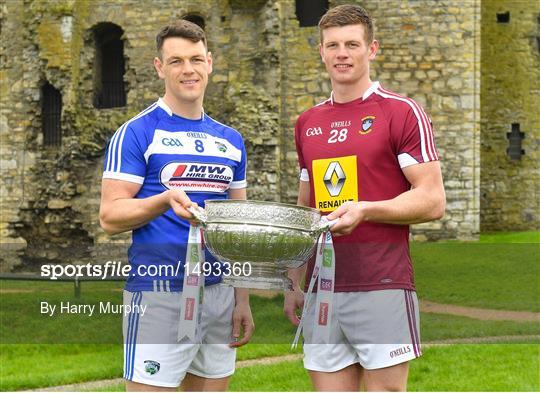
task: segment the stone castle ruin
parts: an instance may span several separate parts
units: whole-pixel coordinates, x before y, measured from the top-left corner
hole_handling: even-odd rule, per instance
[[[297,0],[206,0],[202,1],[98,0],[4,0],[0,2],[0,152],[0,226],[2,271],[32,269],[44,262],[95,262],[97,247],[125,242],[129,235],[110,238],[99,228],[100,185],[105,145],[118,126],[163,95],[163,87],[152,66],[155,33],[174,18],[186,18],[204,26],[215,63],[205,101],[205,111],[219,121],[232,125],[244,135],[248,152],[248,198],[295,203],[298,171],[293,137],[295,119],[303,111],[330,96],[330,85],[318,53],[317,21],[327,7],[345,3],[341,1]],[[540,2],[521,0],[451,0],[439,2],[428,0],[355,1],[372,12],[381,49],[372,66],[372,80],[379,80],[384,87],[416,99],[432,117],[447,193],[447,213],[442,220],[412,227],[415,239],[476,239],[480,231],[539,229],[538,169],[540,124]]]

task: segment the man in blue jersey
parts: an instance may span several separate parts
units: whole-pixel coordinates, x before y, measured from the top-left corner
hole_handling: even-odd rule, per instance
[[[210,118],[203,111],[203,98],[209,75],[212,71],[212,58],[207,49],[205,34],[196,24],[181,20],[163,28],[156,37],[158,56],[153,61],[158,74],[165,84],[165,95],[118,129],[107,147],[103,177],[100,222],[106,233],[114,234],[132,230],[132,242],[128,254],[132,270],[124,291],[124,304],[146,306],[146,313],[131,313],[124,318],[124,376],[127,390],[175,390],[181,383],[184,390],[226,391],[229,376],[234,372],[235,348],[248,342],[254,329],[247,290],[217,285],[221,280],[220,265],[208,252],[205,256],[213,271],[205,270],[205,288],[197,340],[186,338],[179,329],[186,252],[191,215],[187,210],[193,203],[203,207],[206,199],[246,199],[246,153],[242,137],[237,131]]]

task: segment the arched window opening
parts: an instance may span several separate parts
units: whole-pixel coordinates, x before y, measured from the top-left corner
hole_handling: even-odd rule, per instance
[[[41,94],[42,98],[42,107],[41,116],[42,122],[43,142],[45,146],[61,146],[61,126],[62,98],[60,91],[47,82],[42,88]]]
[[[205,30],[205,21],[203,17],[199,15],[195,14],[188,14],[184,16],[183,15],[182,19],[187,20],[197,25],[202,29]]]
[[[525,153],[524,149],[522,149],[522,141],[525,137],[525,133],[520,131],[520,123],[511,123],[511,132],[507,133],[508,144],[507,153],[511,160],[517,161],[521,160],[522,157]]]
[[[510,21],[510,12],[506,12],[502,13],[497,13],[496,15],[497,19],[497,23],[509,23]]]
[[[126,105],[126,97],[125,86],[123,78],[125,72],[124,49],[122,38],[123,30],[118,26],[111,23],[101,23],[94,28],[95,53],[94,68],[94,107],[99,108],[106,108],[121,107]]]
[[[299,22],[301,27],[317,26],[320,19],[326,12],[328,9],[328,0],[296,0],[296,16]]]

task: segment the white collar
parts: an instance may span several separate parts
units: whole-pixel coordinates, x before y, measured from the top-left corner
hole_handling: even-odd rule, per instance
[[[157,105],[167,112],[168,115],[171,116],[173,115],[173,111],[172,110],[165,102],[162,97],[159,97],[157,103]],[[206,115],[203,107],[202,109],[201,120],[204,120]]]
[[[160,107],[165,111],[166,111],[169,116],[172,116],[173,113],[169,106],[168,106],[162,98],[163,97],[159,97],[158,102],[157,100],[157,105]]]
[[[362,97],[362,100],[366,100],[373,92],[379,88],[380,84],[378,81],[374,81],[376,82],[372,82],[370,86],[364,93]],[[331,105],[334,105],[334,94],[332,90],[330,97],[330,101]]]

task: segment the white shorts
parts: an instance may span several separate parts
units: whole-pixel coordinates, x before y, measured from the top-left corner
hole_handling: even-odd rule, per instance
[[[124,291],[124,305],[133,305],[146,306],[144,314],[135,312],[125,316],[123,322],[124,344],[124,379],[131,381],[160,387],[179,387],[187,372],[204,378],[221,378],[233,375],[235,368],[236,350],[227,346],[232,341],[232,315],[235,303],[233,287],[228,286],[214,285],[205,288],[200,327],[202,344],[191,343],[185,336],[179,344],[177,340],[180,317],[181,292],[153,292],[149,291],[133,292]]]
[[[419,329],[419,321],[418,300],[415,292],[401,289],[360,292],[342,292],[334,293],[333,308],[329,344],[313,343],[313,336],[316,293],[311,300],[304,324],[304,367],[309,370],[327,372],[334,372],[356,363],[369,370],[383,368],[405,362],[421,356]]]

